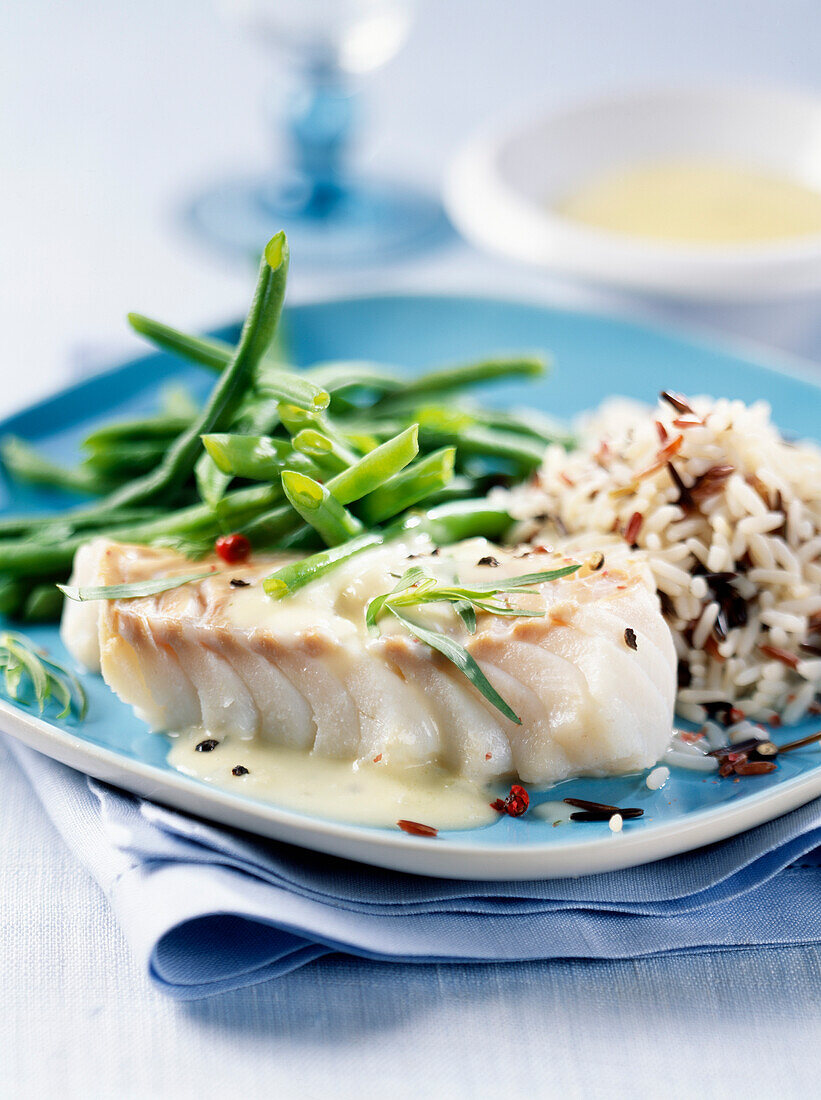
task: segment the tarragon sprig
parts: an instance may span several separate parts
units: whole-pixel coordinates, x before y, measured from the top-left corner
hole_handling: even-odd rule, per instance
[[[214,569],[197,573],[150,579],[118,584],[82,587],[59,584],[55,586],[69,599],[78,602],[140,598],[159,594],[202,579],[215,576]]]
[[[391,592],[380,595],[369,602],[366,613],[366,624],[372,632],[378,630],[378,618],[385,613],[391,613],[415,638],[439,652],[456,666],[494,707],[519,726],[522,721],[492,685],[468,650],[449,635],[430,629],[409,616],[408,609],[434,603],[449,603],[460,617],[470,635],[476,632],[476,610],[495,615],[517,617],[544,617],[544,612],[514,607],[497,601],[496,597],[521,592],[532,586],[552,581],[571,574],[581,567],[579,562],[559,568],[496,581],[469,585],[443,583],[426,568],[418,566],[407,569]]]
[[[51,658],[46,651],[37,647],[24,635],[4,630],[0,635],[0,669],[3,675],[3,686],[8,697],[19,704],[28,705],[25,695],[27,685],[33,691],[40,713],[44,711],[47,703],[53,699],[63,707],[56,718],[63,719],[73,712],[81,722],[87,712],[87,697],[83,686],[75,675]]]

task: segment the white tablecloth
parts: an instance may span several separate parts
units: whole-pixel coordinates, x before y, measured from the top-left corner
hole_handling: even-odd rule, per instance
[[[254,990],[185,1006],[165,1000],[138,973],[99,891],[65,851],[24,781],[0,746],[0,1097],[368,1097],[603,1096],[809,1096],[818,1092],[821,954],[813,947],[692,958],[686,977],[669,961],[414,968],[330,960]],[[178,229],[173,210],[193,187],[228,169],[264,164],[266,136],[256,107],[276,63],[221,25],[202,0],[111,4],[103,0],[7,0],[0,8],[0,148],[0,240],[2,244],[0,412],[59,384],[78,364],[136,350],[121,321],[131,307],[189,325],[210,326],[241,311],[249,289],[247,272],[216,261]],[[490,112],[539,99],[550,103],[620,84],[692,79],[821,83],[818,57],[821,5],[803,0],[680,1],[540,0],[428,0],[407,50],[371,81],[370,169],[404,173],[433,185],[455,141]],[[379,285],[480,288],[617,306],[602,295],[558,286],[458,248],[379,274]],[[801,301],[787,306],[699,312],[645,304],[640,308],[718,326],[821,358],[820,310]],[[299,297],[374,285],[375,276],[311,277],[296,264],[293,291]]]

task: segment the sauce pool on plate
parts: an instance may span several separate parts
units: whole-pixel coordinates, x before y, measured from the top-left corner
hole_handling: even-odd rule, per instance
[[[294,750],[253,739],[229,736],[213,737],[204,729],[199,728],[172,735],[168,761],[180,771],[219,788],[270,802],[283,808],[338,821],[371,826],[393,826],[400,818],[420,821],[439,829],[465,829],[491,824],[499,818],[497,812],[490,808],[491,794],[484,786],[449,774],[432,764],[412,767],[392,766],[390,760],[378,753],[376,759],[358,762]]]
[[[788,177],[724,161],[694,158],[644,163],[613,170],[585,183],[553,205],[557,212],[574,221],[610,232],[655,240],[705,245],[750,244],[821,234],[821,192]]]

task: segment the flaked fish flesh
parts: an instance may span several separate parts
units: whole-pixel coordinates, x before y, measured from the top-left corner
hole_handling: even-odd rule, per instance
[[[661,615],[653,581],[645,565],[628,557],[507,597],[513,605],[544,612],[541,618],[507,618],[479,612],[473,636],[449,604],[433,604],[417,610],[419,621],[458,640],[471,653],[491,683],[522,720],[519,726],[499,712],[450,661],[415,639],[390,615],[381,620],[378,636],[368,632],[364,613],[371,598],[391,590],[409,565],[422,565],[446,582],[490,581],[553,568],[564,562],[561,552],[534,553],[471,539],[433,554],[426,536],[420,535],[365,551],[291,596],[277,601],[265,595],[261,581],[288,558],[261,554],[230,568],[215,557],[195,566],[214,575],[153,596],[66,604],[61,632],[67,648],[89,669],[100,671],[110,687],[156,731],[203,727],[215,736],[230,734],[332,757],[366,759],[381,754],[388,763],[411,766],[433,762],[475,781],[514,776],[540,785],[574,776],[620,774],[652,766],[671,740],[677,665],[670,632]],[[96,539],[77,551],[72,584],[111,585],[192,572],[192,562],[173,551]]]

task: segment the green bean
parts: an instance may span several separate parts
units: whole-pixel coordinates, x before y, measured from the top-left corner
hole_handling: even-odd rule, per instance
[[[284,566],[263,581],[265,593],[275,598],[281,598],[296,591],[362,551],[408,534],[427,534],[436,545],[448,545],[466,538],[481,535],[492,538],[502,535],[510,526],[512,519],[506,510],[491,506],[484,500],[466,500],[439,505],[425,513],[411,513],[383,529],[361,534],[346,542]]]
[[[193,505],[145,522],[112,527],[105,524],[106,537],[139,543],[150,543],[171,537],[182,537],[202,543],[212,540],[223,531],[237,529],[248,523],[256,516],[267,511],[282,498],[281,485],[254,486],[227,494],[216,511],[204,504]],[[74,553],[90,537],[86,531],[61,540],[11,539],[0,542],[0,574],[18,577],[56,574],[69,569]]]
[[[178,416],[158,415],[153,417],[137,418],[126,421],[115,422],[103,425],[91,432],[83,441],[81,445],[83,449],[96,452],[105,448],[117,446],[125,442],[134,442],[157,438],[163,441],[171,440],[185,430],[190,422],[191,417],[183,418]]]
[[[519,431],[493,427],[479,422],[470,412],[455,412],[440,406],[415,407],[412,415],[369,421],[361,418],[342,422],[342,429],[349,433],[365,426],[380,438],[392,434],[412,419],[418,421],[420,443],[426,448],[450,445],[457,447],[459,456],[470,455],[508,459],[515,462],[526,470],[531,470],[541,464],[544,456],[544,441]]]
[[[312,365],[306,373],[316,384],[324,387],[335,397],[343,395],[352,390],[363,390],[380,394],[392,393],[402,388],[403,382],[399,370],[368,361],[334,361]]]
[[[88,535],[81,537],[74,537],[64,540],[43,543],[25,539],[9,541],[0,546],[0,572],[11,577],[19,578],[47,576],[69,570],[75,551],[88,539]]]
[[[428,509],[423,512],[409,513],[385,528],[385,539],[389,540],[402,534],[414,532],[427,534],[436,545],[446,546],[470,537],[483,536],[492,539],[502,536],[513,522],[507,510],[490,504],[483,497],[448,502]]]
[[[511,376],[537,376],[546,372],[547,364],[542,356],[512,356],[493,358],[456,366],[440,368],[418,375],[408,381],[403,381],[401,374],[380,364],[363,361],[342,361],[317,364],[306,372],[307,376],[332,393],[343,393],[350,389],[372,390],[383,395],[382,405],[388,406],[398,401],[413,400]],[[215,370],[222,370],[235,350],[225,341],[186,334],[164,324],[137,314],[129,314],[128,318],[133,328],[157,346]]]
[[[451,501],[460,500],[470,497],[476,497],[480,490],[480,486],[473,478],[462,475],[454,475],[447,484],[440,489],[431,492],[424,500],[425,506],[429,508],[435,505]]]
[[[279,422],[279,401],[263,398],[252,391],[246,398],[241,406],[233,427],[237,432],[253,436],[268,435],[273,431]],[[215,506],[224,495],[235,475],[219,469],[211,456],[205,450],[195,465],[195,474],[199,495],[205,502]]]
[[[350,464],[347,460],[349,452],[341,453],[338,443],[312,428],[305,428],[298,432],[292,439],[293,448],[314,461],[319,470],[325,473],[335,474],[347,468]]]
[[[16,616],[23,607],[31,586],[23,579],[5,576],[0,578],[0,614],[10,617]]]
[[[59,619],[62,610],[63,596],[54,583],[38,585],[32,589],[25,601],[22,611],[22,618],[28,622],[48,622]]]
[[[417,426],[413,425],[392,439],[387,441],[358,460],[352,465],[332,478],[327,483],[327,487],[341,504],[348,504],[371,493],[388,479],[408,465],[418,452]]]
[[[282,475],[282,483],[285,494],[293,507],[306,522],[313,527],[328,546],[334,546],[344,542],[361,533],[363,529],[362,523],[347,510],[332,494],[329,489],[311,478],[292,470],[286,470]]]
[[[200,453],[200,436],[226,427],[232,420],[251,383],[257,366],[269,347],[281,314],[288,268],[288,246],[284,233],[280,232],[269,241],[264,251],[254,297],[235,352],[216,383],[204,408],[172,445],[162,463],[151,473],[130,483],[101,502],[101,508],[139,504],[176,495],[188,478]]]
[[[290,503],[284,503],[260,512],[238,528],[249,540],[254,549],[277,548],[304,526]]]
[[[15,478],[26,483],[51,487],[84,494],[99,494],[110,490],[112,482],[102,477],[99,473],[80,467],[64,467],[50,460],[19,437],[7,436],[1,444],[2,460],[8,472]]]
[[[388,408],[396,401],[418,400],[424,397],[513,376],[533,377],[544,374],[547,368],[546,362],[542,356],[513,356],[488,359],[466,364],[436,369],[413,377],[399,390],[387,395],[377,403],[379,408]]]
[[[341,505],[346,505],[371,492],[410,462],[417,452],[415,429],[410,428],[381,447],[360,459],[351,467],[328,481],[325,487]],[[292,533],[299,524],[294,512],[287,507],[276,507],[268,514],[261,515],[247,524],[242,531],[255,547],[275,545],[277,541]],[[2,556],[0,552],[0,568],[2,568]]]
[[[455,448],[450,447],[433,452],[394,475],[361,500],[358,513],[366,524],[373,525],[384,521],[427,499],[430,495],[444,488],[452,478],[455,458]]]
[[[448,425],[454,431],[477,427],[514,432],[540,441],[543,447],[551,443],[558,443],[566,447],[574,444],[574,436],[561,423],[535,410],[511,411],[479,408],[471,405],[461,405],[457,413],[439,406],[421,406],[416,402],[397,402],[391,409],[388,419],[364,420],[369,427],[383,436],[395,432],[402,423],[417,421],[424,426]],[[345,431],[354,430],[362,424],[362,410],[358,410],[360,417],[352,416],[342,421]]]
[[[161,461],[168,448],[168,443],[160,439],[142,441],[121,441],[114,446],[96,449],[83,461],[83,468],[90,470],[103,478],[107,477],[111,479],[134,476],[152,469]]]
[[[351,448],[347,439],[334,426],[326,415],[321,412],[310,412],[284,403],[279,405],[279,414],[283,425],[292,437],[309,428],[320,432],[332,441],[339,456],[345,459],[348,465],[352,465],[360,458]]]
[[[130,313],[127,318],[133,329],[159,348],[219,372],[227,365],[235,349],[230,344],[218,339],[187,334],[163,323],[136,313]],[[333,361],[318,364],[305,372],[306,376],[329,392],[341,394],[350,389],[363,389],[383,393],[393,392],[402,386],[402,380],[391,369],[366,361]],[[285,356],[278,356],[269,351],[265,364],[271,359],[275,368],[281,368]],[[259,373],[264,376],[264,365]]]
[[[258,371],[255,388],[257,393],[306,411],[311,412],[328,408],[330,397],[328,392],[320,388],[307,378],[285,369],[278,369],[268,364],[263,364]]]
[[[48,538],[54,537],[53,532],[57,531],[72,533],[82,530],[94,530],[100,526],[100,517],[97,512],[87,513],[76,509],[66,513],[56,513],[19,515],[0,518],[0,539],[9,537],[20,538],[27,536],[31,537]],[[165,513],[158,509],[119,509],[106,514],[106,522],[112,526],[141,523],[155,518]]]
[[[193,397],[189,390],[183,384],[171,383],[162,385],[160,392],[160,402],[159,417],[178,418],[187,424],[198,412],[199,404]]]
[[[318,467],[305,455],[295,452],[289,440],[262,436],[223,434],[211,434],[201,437],[207,452],[221,472],[255,481],[278,481],[283,470],[290,468],[309,475],[318,473]]]
[[[486,428],[476,425],[455,432],[443,431],[420,426],[420,436],[427,445],[452,444],[457,446],[460,455],[476,455],[509,459],[529,471],[540,466],[544,456],[544,448],[541,443],[515,432]]]
[[[442,423],[435,423],[432,409],[417,410],[420,444],[426,449],[455,445],[459,456],[473,455],[511,460],[527,472],[539,466],[544,458],[544,442],[521,432],[483,426],[456,415],[444,414]],[[373,421],[369,426],[374,436],[381,439],[391,437],[409,421],[404,418]],[[343,427],[350,438],[361,424],[362,420],[344,422]]]
[[[280,598],[291,593],[322,576],[339,564],[370,547],[381,544],[383,537],[378,531],[360,535],[349,541],[289,564],[278,570],[263,581],[265,593],[275,598]]]
[[[411,461],[417,452],[415,431],[412,427],[357,461],[350,467],[328,481],[326,487],[340,504],[346,505],[372,492]],[[296,519],[290,509],[275,508],[269,516],[263,515],[242,529],[254,546],[271,545],[279,538],[292,531]],[[242,437],[228,437],[242,446]],[[249,465],[245,470],[245,476],[250,476],[253,466]]]
[[[140,314],[131,312],[126,316],[132,328],[162,350],[175,354],[218,372],[222,371],[230,361],[236,350],[230,343],[214,338],[192,336]]]
[[[556,442],[565,447],[572,447],[575,442],[575,436],[561,422],[535,410],[522,410],[512,411],[492,409],[471,409],[467,410],[475,424],[490,428],[507,430],[530,436],[540,441],[543,447]]]
[[[266,512],[281,500],[282,494],[279,482],[271,485],[257,485],[227,493],[215,508],[203,503],[195,504],[159,517],[154,520],[124,528],[116,528],[113,537],[140,543],[150,542],[167,534],[193,535],[205,538],[214,538],[220,533],[237,529],[251,520],[261,512]],[[2,544],[0,544],[0,571],[2,571]]]

